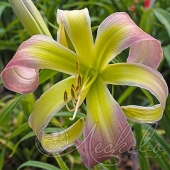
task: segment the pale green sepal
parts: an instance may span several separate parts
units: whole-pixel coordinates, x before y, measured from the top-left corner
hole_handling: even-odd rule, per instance
[[[58,153],[63,151],[69,147],[73,145],[74,141],[80,137],[82,133],[84,126],[84,120],[85,119],[81,118],[80,119],[67,129],[64,131],[59,132],[55,133],[47,134],[44,133],[41,138],[40,141],[42,146],[45,151],[52,153]]]
[[[134,106],[123,106],[121,107],[123,110],[127,118],[135,122],[140,123],[152,123],[160,120],[162,116],[162,108],[160,104],[156,105],[152,107],[148,107]]]
[[[28,32],[31,36],[37,34],[43,34],[48,36],[51,37],[51,35],[44,21],[39,12],[31,0],[8,0],[15,13],[24,27]]]

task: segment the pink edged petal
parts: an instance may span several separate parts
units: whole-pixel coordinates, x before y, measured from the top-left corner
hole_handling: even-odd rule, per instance
[[[102,69],[114,58],[125,49],[129,47],[130,47],[130,50],[129,55],[127,59],[127,62],[134,63],[142,63],[151,67],[156,68],[157,68],[162,58],[162,51],[160,42],[149,35],[140,29],[131,19],[126,13],[122,12],[118,12],[111,15],[104,20],[101,24],[98,29],[96,41],[95,51],[95,55],[96,59],[94,61],[98,60],[97,64],[101,67],[103,65]]]
[[[127,122],[122,110],[116,101],[115,101],[105,85],[100,77],[99,77],[92,86],[87,96],[87,119],[85,123],[84,136],[84,140],[82,141],[79,140],[75,142],[75,144],[87,168],[91,168],[97,164],[113,157],[117,157],[119,154],[132,148],[135,144],[134,138],[130,127]]]
[[[22,43],[18,49],[16,53],[12,59],[1,73],[2,80],[4,84],[8,89],[21,93],[27,93],[31,92],[35,90],[38,84],[38,69],[41,69],[45,68],[60,71],[69,74],[75,74],[76,70],[77,55],[51,38],[44,35],[35,35],[28,40]],[[83,64],[81,64],[81,69],[83,69]]]

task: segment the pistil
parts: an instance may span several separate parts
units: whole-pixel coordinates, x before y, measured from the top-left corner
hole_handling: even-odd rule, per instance
[[[77,112],[81,102],[81,99],[83,95],[83,93],[87,92],[87,91],[92,84],[95,80],[97,76],[97,72],[94,69],[90,68],[87,70],[83,78],[83,83],[82,81],[82,77],[79,72],[79,67],[80,69],[79,62],[76,62],[76,69],[75,82],[71,87],[71,96],[73,108],[72,109],[68,106],[67,101],[68,103],[68,95],[66,90],[64,93],[64,100],[66,104],[66,107],[68,111],[73,112],[74,110],[73,116],[68,119],[73,120],[74,120],[76,116]]]

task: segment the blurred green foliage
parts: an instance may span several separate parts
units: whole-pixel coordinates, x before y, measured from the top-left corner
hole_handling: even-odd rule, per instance
[[[51,157],[41,153],[37,147],[35,137],[27,122],[29,115],[33,110],[35,101],[41,94],[65,75],[47,71],[40,74],[40,85],[33,95],[33,93],[22,96],[11,92],[4,88],[0,79],[0,170],[19,169],[23,167],[30,167],[31,170],[38,169],[67,169],[66,166],[74,170],[78,169],[81,170],[86,169],[81,160],[77,151],[64,155],[62,159]],[[56,13],[57,9],[67,9],[71,10],[76,9],[88,8],[91,17],[93,33],[95,37],[97,27],[106,17],[115,12],[127,12],[138,26],[161,42],[164,52],[164,57],[158,70],[163,74],[170,88],[170,5],[170,0],[152,0],[152,5],[150,9],[145,9],[143,0],[103,0],[99,1],[93,0],[82,0],[78,1],[72,0],[34,0],[33,2],[43,17],[54,39],[56,39],[58,26],[56,20]],[[15,15],[7,0],[0,0],[0,70],[1,72],[12,57],[19,46],[24,41],[30,37]],[[168,99],[165,115],[161,121],[161,127],[159,124],[155,132],[152,127],[147,131],[146,140],[152,135],[152,139],[148,141],[148,145],[152,148],[158,143],[162,146],[162,152],[160,152],[161,158],[157,158],[153,150],[146,152],[145,155],[151,158],[149,159],[155,162],[150,165],[155,164],[164,170],[170,170],[170,153],[169,136],[167,124],[170,123],[169,107],[170,103]],[[155,100],[150,93],[140,89],[131,87],[120,87],[114,86],[114,96],[120,104],[126,105],[130,103],[133,104],[146,105],[155,102]],[[70,116],[70,113],[63,110],[52,119],[52,123],[65,128],[69,126],[68,116]],[[147,125],[134,125],[141,133],[142,136],[148,127]],[[94,170],[105,169],[117,169],[117,167],[105,167],[103,164],[95,166]],[[116,60],[124,61],[128,51],[126,49]],[[82,106],[81,110],[85,112],[86,108]],[[140,136],[139,134],[135,137],[140,141]],[[138,160],[145,162],[145,157],[143,160]],[[113,90],[113,87],[108,87],[112,90]]]

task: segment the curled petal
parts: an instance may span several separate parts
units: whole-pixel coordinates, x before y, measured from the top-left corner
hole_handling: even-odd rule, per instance
[[[51,37],[51,35],[44,21],[39,12],[31,0],[9,0],[9,2],[15,13],[25,28],[31,36],[37,34],[43,34],[48,36]]]
[[[41,144],[44,150],[50,153],[59,153],[63,151],[74,144],[74,141],[79,138],[82,134],[82,133],[84,126],[84,120],[85,119],[81,118],[80,119],[67,129],[64,131],[48,134],[43,133],[40,139]]]
[[[118,157],[117,155],[133,147],[135,143],[131,129],[127,122],[122,110],[118,104],[113,98],[100,77],[99,77],[92,86],[89,91],[87,97],[87,119],[85,124],[84,135],[84,141],[77,140],[75,143],[80,154],[86,166],[90,168],[101,162],[108,159],[112,157]]]
[[[93,43],[93,39],[91,30],[91,26],[90,17],[87,9],[86,8],[82,10],[67,11],[59,10],[57,12],[57,21],[60,27],[64,26],[64,29],[69,37],[72,43],[77,54],[79,55],[80,59],[81,60],[87,65],[89,65],[89,61],[92,59]],[[61,33],[63,36],[63,32],[58,33],[60,41],[62,37],[60,35]],[[62,40],[65,42],[66,42],[66,40]]]
[[[32,91],[37,87],[38,81],[38,69],[42,69],[45,68],[64,72],[65,73],[71,74],[75,74],[76,70],[77,55],[65,47],[53,40],[53,39],[43,35],[35,35],[28,40],[22,43],[14,56],[3,71],[2,70],[1,76],[4,84],[8,89],[21,93],[28,93]],[[83,69],[83,64],[81,64],[81,69]]]
[[[141,30],[131,19],[127,14],[122,12],[118,12],[111,15],[102,22],[98,29],[96,41],[95,46],[95,57],[94,64],[97,64],[98,67],[101,67],[100,70],[104,69],[105,66],[114,58],[125,49],[129,47],[130,47],[130,52],[128,57],[127,62],[134,63],[142,63],[151,67],[156,68],[157,68],[162,58],[162,51],[161,47],[160,42]]]
[[[28,93],[35,90],[37,88],[38,84],[39,77],[38,76],[38,70],[34,69],[27,68],[23,67],[13,67],[9,69],[8,70],[8,65],[3,71],[1,74],[2,80],[5,87],[10,90],[23,94]]]
[[[108,65],[101,75],[104,81],[109,84],[124,85],[135,86],[143,88],[149,90],[157,99],[161,103],[152,107],[144,107],[131,105],[129,106],[123,106],[122,108],[128,118],[134,121],[141,123],[143,122],[148,123],[152,122],[157,121],[162,117],[166,102],[166,99],[168,95],[168,88],[166,83],[161,74],[156,70],[150,67],[146,66],[142,64],[135,64],[119,63],[121,64]]]

